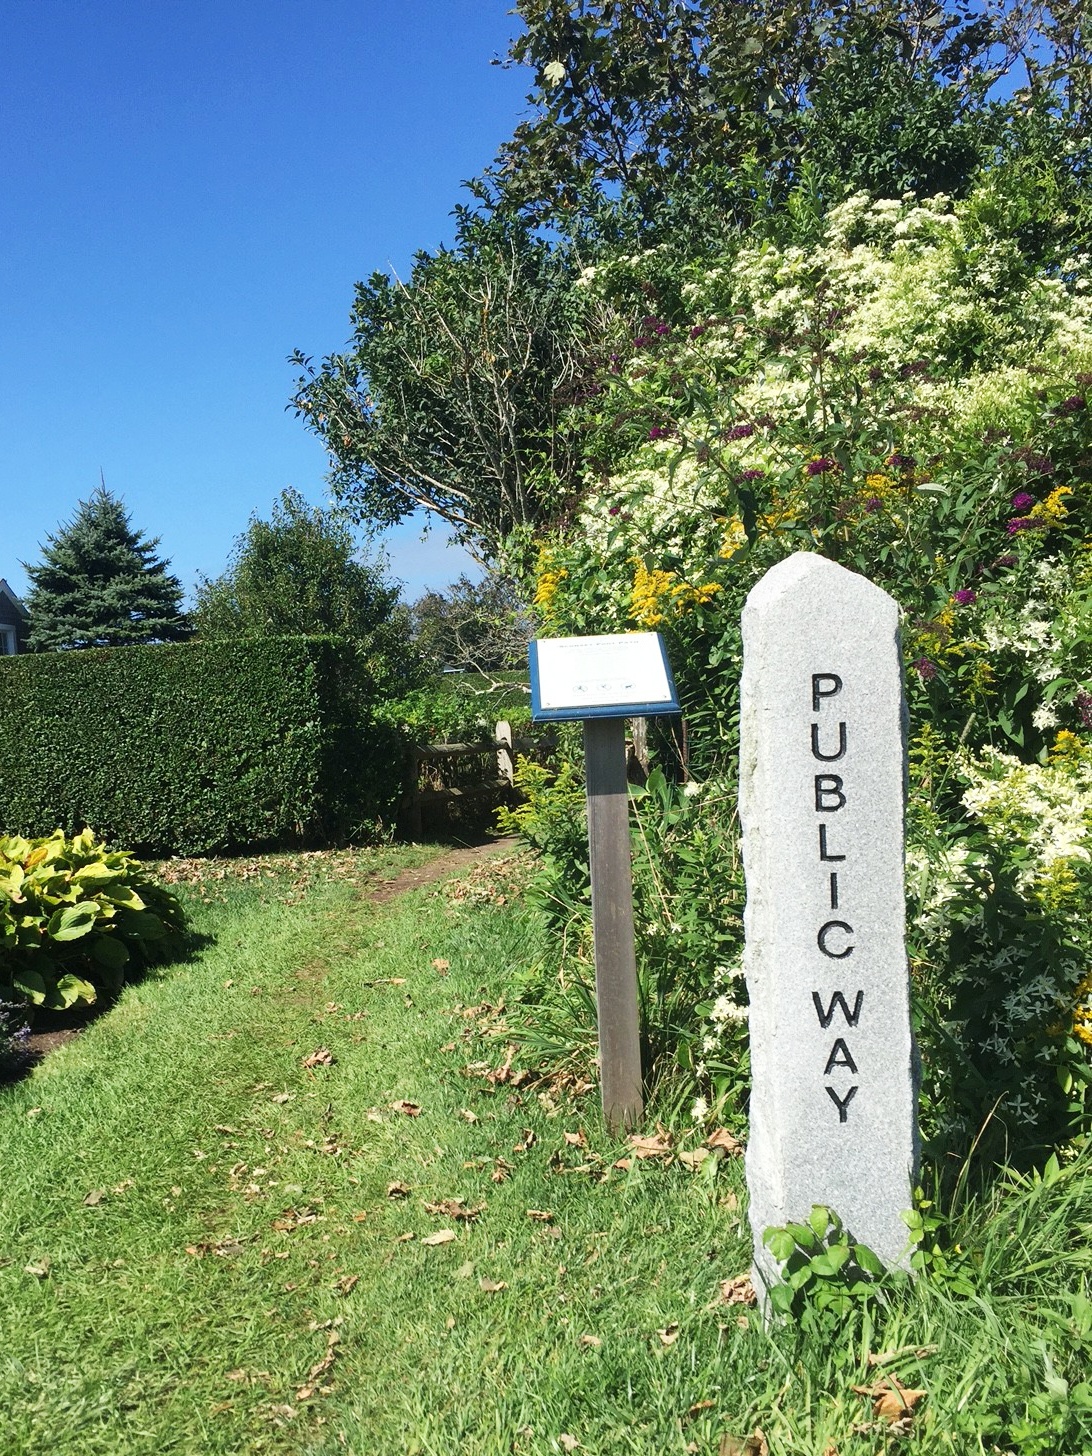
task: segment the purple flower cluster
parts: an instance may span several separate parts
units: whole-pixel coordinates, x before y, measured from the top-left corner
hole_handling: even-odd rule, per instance
[[[824,456],[806,463],[805,472],[810,477],[815,477],[824,474],[839,471],[841,467],[833,458]]]
[[[895,452],[886,458],[885,462],[888,467],[902,473],[912,472],[917,466],[917,461],[914,457]]]
[[[1028,510],[1035,502],[1034,496],[1027,492],[1022,491],[1016,493],[1012,498],[1011,506],[1017,512],[1022,514]]]
[[[936,664],[926,657],[920,657],[912,664],[923,683],[935,678],[938,670]]]
[[[1040,527],[1041,523],[1030,517],[1020,516],[1009,519],[1006,524],[1006,531],[1011,536],[1015,536],[1029,530],[1034,530]]]
[[[669,438],[673,432],[671,426],[654,426],[649,430],[648,437],[649,441],[655,441]]]
[[[977,593],[974,589],[966,588],[959,588],[953,594],[953,601],[960,606],[966,606],[973,605],[977,600]]]
[[[740,480],[749,483],[756,481],[765,477],[766,472],[760,468],[749,468],[740,472]]]
[[[694,325],[689,332],[689,337],[691,340],[695,340],[701,337],[706,330],[706,326],[702,325]]]
[[[1082,412],[1086,407],[1086,398],[1082,395],[1074,395],[1059,404],[1057,408],[1057,414],[1072,414]]]
[[[1013,459],[1022,461],[1030,475],[1053,475],[1054,467],[1049,458],[1029,448],[1025,447],[1013,452]]]
[[[1092,729],[1092,694],[1080,689],[1075,697],[1075,705],[1080,715],[1083,728]]]
[[[728,441],[738,440],[751,437],[754,433],[754,425],[743,423],[732,427],[724,433],[723,438]]]
[[[874,496],[866,500],[864,505],[864,509],[867,514],[874,514],[882,510],[883,504],[881,498]]]

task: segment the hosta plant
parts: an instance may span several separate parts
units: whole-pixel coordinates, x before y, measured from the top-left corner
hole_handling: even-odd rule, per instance
[[[87,828],[71,839],[59,830],[45,838],[0,837],[0,999],[56,1010],[95,1002],[102,993],[117,994],[130,964],[152,959],[180,942],[184,919],[177,899],[157,884],[145,867],[129,852],[109,849]]]

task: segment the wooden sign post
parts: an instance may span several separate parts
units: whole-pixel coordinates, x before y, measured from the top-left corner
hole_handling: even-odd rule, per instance
[[[625,719],[680,711],[661,636],[653,632],[581,638],[540,639],[530,644],[532,716],[536,721],[583,721],[601,1090],[605,1121],[612,1134],[639,1125],[643,1107],[626,765]]]

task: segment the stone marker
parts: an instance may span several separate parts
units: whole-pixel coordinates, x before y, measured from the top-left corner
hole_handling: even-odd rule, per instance
[[[853,1238],[867,1245],[888,1265],[905,1258],[909,1234],[900,1214],[909,1208],[917,1157],[915,1054],[910,1030],[904,899],[905,715],[896,602],[875,584],[816,554],[800,552],[772,567],[750,593],[743,611],[740,809],[747,891],[745,922],[753,1083],[747,1168],[757,1287],[775,1282],[778,1267],[761,1240],[767,1227],[806,1219],[814,1203],[834,1209]]]

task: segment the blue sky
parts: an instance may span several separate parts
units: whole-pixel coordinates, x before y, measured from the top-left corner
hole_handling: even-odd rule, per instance
[[[316,504],[326,499],[324,452],[286,406],[295,377],[285,358],[296,347],[318,357],[345,345],[354,281],[389,266],[406,276],[414,250],[448,241],[461,182],[484,169],[523,111],[527,74],[494,66],[518,23],[501,0],[95,0],[3,0],[0,51],[0,572],[19,593],[28,586],[20,561],[36,562],[43,541],[104,478],[143,532],[157,537],[188,593],[199,573],[217,575],[252,513],[265,514],[289,484]],[[410,600],[427,586],[443,586],[471,564],[436,532],[422,545],[417,525],[400,527],[388,538],[392,568]]]

